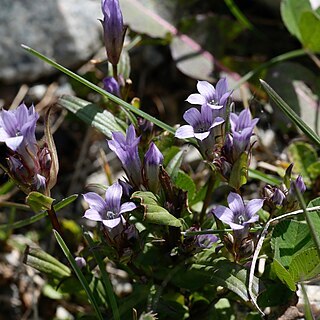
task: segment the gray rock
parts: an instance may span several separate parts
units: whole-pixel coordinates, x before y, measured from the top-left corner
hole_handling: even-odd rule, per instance
[[[20,44],[24,44],[33,48],[63,65],[69,68],[77,66],[93,55],[102,44],[102,27],[98,19],[103,17],[100,8],[100,1],[95,0],[0,0],[0,82],[7,83],[31,82],[45,76],[53,74],[56,70],[33,56],[21,48]]]

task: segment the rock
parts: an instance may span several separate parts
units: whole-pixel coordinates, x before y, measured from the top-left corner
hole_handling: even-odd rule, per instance
[[[98,19],[102,17],[99,1],[89,0],[26,0],[22,1],[0,0],[0,82],[10,84],[34,81],[44,76],[48,76],[56,72],[54,68],[34,57],[21,48],[20,44],[24,44],[33,48],[68,68],[77,67],[92,56],[102,44],[102,27]]]

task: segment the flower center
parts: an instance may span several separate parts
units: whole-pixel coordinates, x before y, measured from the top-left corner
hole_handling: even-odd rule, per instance
[[[112,211],[110,211],[110,210],[106,212],[106,216],[108,220],[111,220],[116,218],[117,214]]]
[[[245,221],[245,217],[241,214],[239,214],[236,218],[237,221],[239,225],[243,225],[243,224]]]

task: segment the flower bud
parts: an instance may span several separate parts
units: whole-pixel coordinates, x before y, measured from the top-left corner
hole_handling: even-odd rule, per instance
[[[108,57],[108,59],[113,66],[118,64],[123,45],[126,28],[124,27],[122,14],[118,0],[102,0],[101,4],[104,17],[102,22],[104,30],[104,35],[105,45]]]
[[[153,193],[157,193],[158,192],[159,184],[159,175],[160,165],[162,164],[163,160],[163,155],[153,142],[151,142],[150,146],[144,157],[144,174],[149,190],[153,192]]]
[[[119,84],[114,77],[106,77],[103,79],[104,89],[104,90],[110,93],[119,97],[120,97],[120,88]]]

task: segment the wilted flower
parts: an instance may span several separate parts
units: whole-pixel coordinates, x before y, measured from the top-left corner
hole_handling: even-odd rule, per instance
[[[112,238],[114,237],[123,231],[123,225],[125,224],[125,220],[122,215],[123,213],[131,211],[135,209],[136,205],[132,202],[126,202],[121,205],[122,192],[122,188],[120,184],[116,182],[106,190],[105,199],[96,193],[90,192],[83,194],[84,199],[88,204],[90,208],[85,211],[84,217],[90,220],[97,221],[101,221],[108,231]]]
[[[104,90],[119,97],[120,95],[120,87],[118,81],[113,77],[106,77],[103,79],[104,89]]]
[[[154,193],[157,193],[159,186],[159,175],[160,165],[162,164],[163,160],[164,159],[162,154],[155,144],[152,141],[151,143],[148,150],[145,155],[144,160],[144,174],[148,188],[148,189]]]
[[[219,117],[213,119],[213,114],[212,109],[205,104],[201,105],[201,112],[195,108],[191,108],[186,111],[183,116],[184,120],[190,125],[184,125],[177,129],[176,134],[175,132],[175,137],[183,139],[194,137],[201,141],[207,138],[210,134],[211,129],[223,123],[225,120]]]
[[[112,140],[108,141],[109,148],[116,153],[122,164],[124,170],[129,180],[134,186],[139,187],[142,183],[141,171],[142,171],[140,158],[138,152],[138,144],[140,140],[140,137],[136,137],[135,129],[133,125],[130,125],[127,129],[125,137],[122,132],[112,132]]]
[[[245,204],[244,203],[242,198],[239,194],[231,192],[227,199],[229,207],[227,207],[220,205],[216,207],[213,211],[214,215],[218,218],[223,222],[227,224],[234,230],[239,230],[250,227],[249,225],[259,220],[259,216],[255,213],[262,208],[264,199],[254,199]]]
[[[198,93],[190,95],[186,100],[188,102],[192,104],[202,105],[206,105],[213,109],[220,109],[226,105],[227,99],[231,93],[227,88],[227,83],[226,78],[222,78],[216,83],[216,88],[206,81],[198,81],[197,85]]]
[[[104,20],[102,21],[104,32],[105,45],[109,61],[113,66],[118,64],[123,45],[126,28],[124,27],[122,14],[118,0],[101,0],[102,11],[104,16]]]

